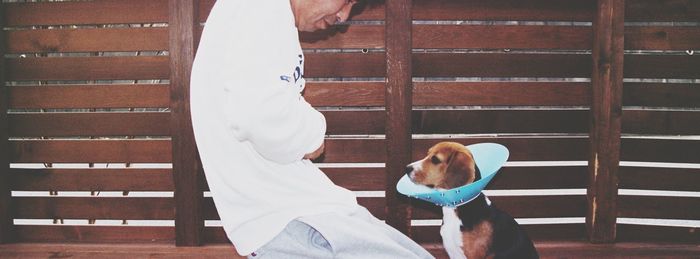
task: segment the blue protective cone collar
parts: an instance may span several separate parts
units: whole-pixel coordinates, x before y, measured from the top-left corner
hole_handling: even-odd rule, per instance
[[[505,146],[494,143],[480,143],[467,146],[465,147],[470,150],[474,158],[475,162],[481,173],[481,179],[475,182],[459,187],[447,190],[438,190],[427,187],[423,185],[416,184],[411,181],[408,175],[404,175],[397,184],[396,188],[398,192],[407,196],[430,202],[443,207],[456,207],[475,199],[494,177],[499,170],[505,163],[509,156],[509,151]]]

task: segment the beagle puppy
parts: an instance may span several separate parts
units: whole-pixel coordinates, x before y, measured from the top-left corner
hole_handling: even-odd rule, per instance
[[[451,259],[460,258],[540,258],[532,242],[526,234],[512,217],[506,213],[494,207],[485,195],[482,193],[474,199],[456,208],[443,207],[443,223],[440,231],[445,249]],[[425,158],[408,165],[405,172],[414,183],[437,189],[450,189],[463,186],[481,179],[481,175],[471,152],[463,144],[452,142],[441,142],[430,148]]]

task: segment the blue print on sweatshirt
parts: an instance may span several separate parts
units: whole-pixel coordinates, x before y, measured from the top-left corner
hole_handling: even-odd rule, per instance
[[[292,83],[292,77],[294,81],[293,80],[294,85],[298,88],[299,88],[300,93],[302,91],[304,87],[303,72],[302,73],[303,69],[304,58],[303,54],[299,54],[298,56],[299,60],[299,64],[295,67],[291,77],[288,75],[282,75],[280,76],[280,80]]]

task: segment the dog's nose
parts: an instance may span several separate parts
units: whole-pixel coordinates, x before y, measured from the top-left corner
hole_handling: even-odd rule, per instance
[[[405,171],[405,174],[410,176],[410,174],[413,170],[413,167],[409,165],[409,166],[406,167],[404,173]]]

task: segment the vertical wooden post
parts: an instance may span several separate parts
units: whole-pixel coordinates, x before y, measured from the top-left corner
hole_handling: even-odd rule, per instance
[[[199,246],[202,242],[202,234],[204,227],[201,205],[203,195],[199,188],[198,175],[201,165],[197,158],[197,151],[192,128],[189,103],[190,77],[196,46],[196,29],[199,25],[198,15],[199,1],[191,0],[169,0],[169,26],[170,76],[170,97],[173,175],[175,184],[175,191],[176,215],[175,222],[177,246]]]
[[[590,140],[589,174],[588,201],[588,213],[586,219],[589,241],[596,243],[607,243],[614,242],[616,237],[618,178],[620,155],[622,103],[623,66],[624,52],[624,0],[598,0],[597,13],[593,24],[594,28],[593,65],[591,82],[592,92]]]
[[[8,110],[9,97],[8,88],[5,84],[5,60],[4,56],[5,52],[5,44],[4,33],[0,33],[0,244],[12,242],[14,237],[13,228],[11,198],[9,163],[10,152],[9,141],[9,129],[7,112]],[[0,4],[0,18],[5,16],[4,4]],[[4,19],[0,19],[0,31],[4,26]]]
[[[412,144],[411,121],[412,99],[412,19],[411,12],[412,0],[386,0],[386,30],[385,38],[386,42],[387,82],[385,99],[387,124],[386,125],[387,160],[386,164],[387,172],[386,190],[387,210],[386,222],[403,233],[410,235],[411,208],[407,199],[396,192],[396,184],[403,175],[405,166],[411,161]]]

